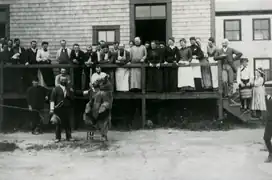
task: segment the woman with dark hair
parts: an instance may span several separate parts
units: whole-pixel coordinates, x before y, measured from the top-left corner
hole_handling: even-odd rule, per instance
[[[147,55],[147,63],[149,64],[149,68],[147,70],[146,82],[147,86],[147,91],[156,92],[161,92],[163,91],[162,76],[163,78],[162,73],[163,73],[160,68],[161,63],[163,63],[163,57],[161,56],[160,49],[158,49],[156,44],[155,41],[152,41],[151,44],[151,48],[148,50]]]
[[[165,57],[164,64],[172,63],[173,67],[165,67],[164,70],[164,91],[167,92],[176,92],[177,90],[177,71],[178,67],[177,65],[177,61],[179,58],[179,51],[177,47],[174,44],[175,41],[174,38],[169,38],[168,42],[168,46],[165,49]]]
[[[38,74],[39,82],[40,85],[46,87],[53,87],[54,85],[54,79],[55,79],[53,71],[51,68],[42,68],[38,70]],[[42,48],[37,51],[37,55],[36,59],[39,65],[40,64],[51,64],[50,55],[50,51],[49,53],[48,47],[49,43],[47,42],[42,42]]]

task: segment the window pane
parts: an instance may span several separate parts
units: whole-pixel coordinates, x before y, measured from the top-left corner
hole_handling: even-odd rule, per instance
[[[0,22],[6,22],[7,20],[7,15],[6,11],[1,11],[0,9]]]
[[[102,40],[105,41],[106,41],[106,31],[98,31],[98,42]]]
[[[239,31],[226,31],[226,38],[229,40],[240,40],[240,35]]]
[[[269,21],[267,20],[262,20],[261,23],[261,29],[269,29]]]
[[[162,5],[158,6],[151,6],[151,17],[166,17],[166,10],[165,5]]]
[[[265,30],[255,30],[254,33],[254,39],[257,40],[268,40],[269,38],[269,31]]]
[[[107,35],[106,42],[114,42],[115,40],[115,31],[107,31]]]
[[[136,6],[136,18],[143,17],[150,17],[151,13],[150,10],[150,6]]]
[[[256,60],[255,63],[255,67],[258,68],[263,68],[265,70],[269,70],[270,68],[270,60],[269,59],[265,59],[263,60]]]
[[[260,29],[261,29],[261,24],[260,20],[254,20],[254,29],[257,29],[255,30]]]
[[[0,38],[2,38],[6,37],[6,28],[5,24],[0,24]]]
[[[240,30],[240,24],[239,26],[240,22],[239,24],[240,21],[226,21],[225,24],[226,22],[225,27],[225,29],[228,30]]]

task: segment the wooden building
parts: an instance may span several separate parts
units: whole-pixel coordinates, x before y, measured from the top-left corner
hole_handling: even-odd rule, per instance
[[[203,44],[206,44],[209,37],[215,37],[215,4],[214,0],[38,0],[0,0],[0,37],[20,38],[22,46],[28,47],[31,40],[37,40],[39,44],[43,41],[47,41],[50,43],[49,48],[53,59],[59,46],[60,40],[65,39],[70,47],[75,43],[80,44],[83,51],[89,44],[95,44],[100,40],[104,40],[110,43],[117,41],[126,44],[136,36],[140,36],[143,41],[158,40],[165,41],[170,37],[175,37],[177,45],[180,38],[184,38],[188,39],[192,36],[201,38]],[[115,99],[139,99],[142,103],[141,115],[144,126],[145,116],[146,100],[151,99],[214,99],[218,100],[218,115],[221,119],[223,115],[222,98],[222,88],[219,86],[219,91],[214,92],[194,93],[164,93],[160,94],[156,93],[147,93],[144,87],[141,93],[136,94],[130,93],[114,93]],[[3,91],[3,76],[0,76],[0,105],[6,99],[24,99],[25,95],[5,94]],[[16,65],[12,67],[4,66],[2,63],[1,69],[3,73],[3,68],[22,68],[24,65]],[[0,108],[0,119],[3,120],[3,108]],[[145,83],[145,75],[142,75],[142,82],[143,88]],[[143,74],[145,65],[141,65]],[[35,65],[26,67],[34,69]],[[221,72],[219,65],[219,78]],[[111,67],[117,67],[114,65],[108,65]],[[54,65],[55,68],[60,66]]]
[[[272,7],[271,0],[216,0],[216,40],[219,46],[222,39],[226,38],[230,40],[231,46],[237,49],[243,53],[245,57],[249,58],[249,64],[252,69],[255,68],[262,67],[266,72],[266,80],[272,80],[272,75],[270,70],[272,66],[272,50],[271,29]]]

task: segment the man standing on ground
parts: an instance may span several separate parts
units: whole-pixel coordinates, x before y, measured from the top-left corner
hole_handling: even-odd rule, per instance
[[[67,86],[68,82],[67,77],[63,76],[60,79],[60,85],[59,85],[53,89],[51,96],[50,103],[50,114],[54,114],[56,116],[60,119],[60,121],[56,123],[56,128],[55,135],[56,133],[56,138],[55,142],[60,142],[61,138],[61,132],[62,128],[64,128],[66,135],[66,140],[68,141],[72,141],[71,131],[70,120],[70,115],[71,107],[72,103],[71,102],[73,98],[73,93]]]
[[[31,112],[32,126],[32,134],[38,135],[37,134],[41,133],[41,120],[40,113],[44,108],[44,104],[47,99],[48,101],[48,91],[47,89],[43,87],[38,85],[38,78],[36,77],[34,77],[32,81],[32,87],[30,87],[27,91],[27,97],[28,107]]]

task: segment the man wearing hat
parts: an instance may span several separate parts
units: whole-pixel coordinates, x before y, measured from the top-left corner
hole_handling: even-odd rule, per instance
[[[70,122],[70,115],[71,107],[72,103],[71,102],[73,99],[73,92],[67,86],[68,82],[67,77],[63,76],[61,77],[60,78],[60,84],[56,87],[53,90],[51,94],[50,103],[50,112],[53,116],[54,117],[58,117],[59,121],[54,123],[56,123],[56,130],[55,132],[56,138],[55,142],[60,142],[61,138],[61,132],[62,128],[65,130],[67,142],[72,140]]]
[[[240,92],[241,108],[244,111],[250,111],[250,107],[252,95],[252,88],[251,86],[252,74],[248,66],[248,60],[247,58],[243,58],[242,60],[241,58],[241,67],[238,69],[237,74],[237,84],[238,82]]]
[[[224,39],[222,43],[222,48],[216,51],[214,59],[218,61],[218,60],[222,60],[223,68],[222,77],[223,75],[224,95],[226,97],[230,97],[233,93],[234,74],[237,71],[234,61],[239,60],[242,56],[243,54],[240,52],[234,49],[229,47],[229,41],[226,39]],[[234,54],[235,56],[235,57],[233,56]]]

